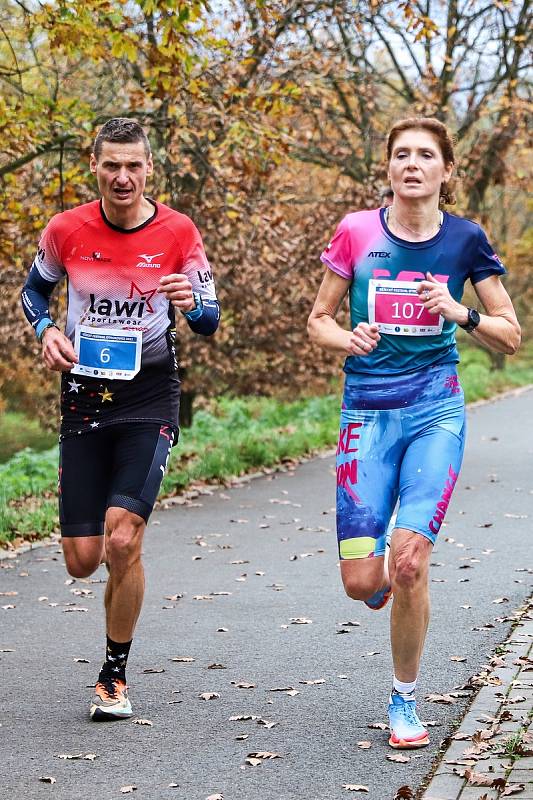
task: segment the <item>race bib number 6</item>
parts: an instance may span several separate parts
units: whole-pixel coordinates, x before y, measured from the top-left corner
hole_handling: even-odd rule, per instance
[[[142,348],[142,331],[124,331],[120,329],[103,329],[79,324],[76,328],[74,349],[80,361],[70,371],[75,374],[112,379],[131,380],[140,369]]]
[[[392,335],[438,336],[442,331],[444,319],[441,315],[430,314],[425,308],[417,291],[419,282],[383,280],[370,279],[369,283],[368,302],[368,314],[369,322],[377,325],[380,332]]]

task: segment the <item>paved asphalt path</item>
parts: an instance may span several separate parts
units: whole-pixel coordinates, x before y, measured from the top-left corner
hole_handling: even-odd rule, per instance
[[[123,796],[121,788],[134,785],[138,800],[201,800],[222,793],[224,800],[335,800],[350,797],[391,800],[400,786],[419,787],[469,698],[461,698],[452,707],[421,701],[422,718],[436,721],[430,747],[412,755],[408,763],[390,763],[385,732],[367,725],[384,721],[392,672],[387,633],[389,611],[374,613],[344,596],[338,575],[334,526],[334,462],[330,456],[314,459],[289,472],[275,474],[200,498],[192,505],[154,513],[144,547],[148,594],[130,658],[128,674],[134,711],[153,725],[88,722],[87,705],[103,657],[103,568],[92,581],[68,583],[57,544],[0,563],[0,656],[2,672],[0,794],[5,799],[104,800]],[[508,635],[509,621],[500,621],[518,608],[531,589],[533,496],[533,390],[471,409],[466,462],[431,567],[433,612],[418,695],[450,692],[480,669],[493,647]],[[263,751],[282,755],[254,766],[244,763],[249,754]],[[348,792],[343,785],[367,785],[369,793]],[[230,720],[233,716],[254,716],[276,726],[268,727],[254,719]],[[94,759],[60,759],[65,755],[94,754]],[[38,781],[42,775],[57,779],[53,785]],[[370,750],[356,747],[362,739],[371,742]],[[213,692],[220,696],[207,701],[198,695]],[[274,688],[296,689],[294,696]]]

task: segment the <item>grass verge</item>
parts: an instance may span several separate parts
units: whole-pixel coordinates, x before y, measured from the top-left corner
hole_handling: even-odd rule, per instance
[[[289,403],[270,398],[220,398],[195,414],[192,427],[183,431],[179,445],[173,449],[162,487],[162,495],[172,495],[197,481],[220,481],[300,457],[334,445],[336,441],[340,398],[338,393],[322,397],[302,399]],[[57,475],[57,447],[38,453],[27,448],[16,454],[5,464],[0,464],[0,546],[26,539],[44,538],[57,528],[57,504],[55,498]],[[507,363],[505,370],[491,371],[490,357],[478,348],[463,346],[459,372],[468,402],[490,397],[507,389],[533,383],[533,348]]]

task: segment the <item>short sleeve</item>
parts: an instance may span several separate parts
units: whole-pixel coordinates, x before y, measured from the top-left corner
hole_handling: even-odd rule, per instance
[[[192,221],[188,220],[187,230],[180,243],[181,248],[183,255],[183,270],[191,282],[193,291],[199,293],[206,299],[216,299],[216,294],[213,273],[207,258],[201,236],[198,230]]]
[[[33,262],[38,271],[43,279],[50,282],[57,282],[65,276],[66,272],[65,268],[61,260],[61,248],[59,240],[59,229],[60,225],[58,217],[53,217],[42,233],[39,243],[37,254]]]
[[[353,272],[355,261],[353,257],[353,233],[348,224],[346,216],[338,226],[333,237],[320,256],[321,261],[331,270],[342,277],[349,280],[353,279]]]
[[[472,283],[476,283],[493,275],[502,275],[506,274],[506,269],[498,256],[488,241],[485,233],[481,227],[478,227],[478,235],[474,257],[471,267],[470,276]]]

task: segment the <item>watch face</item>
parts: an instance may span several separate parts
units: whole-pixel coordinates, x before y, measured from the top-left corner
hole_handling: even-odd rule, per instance
[[[475,309],[470,308],[469,311],[468,317],[468,321],[471,326],[476,327],[479,325],[480,321],[480,316],[479,312]]]

